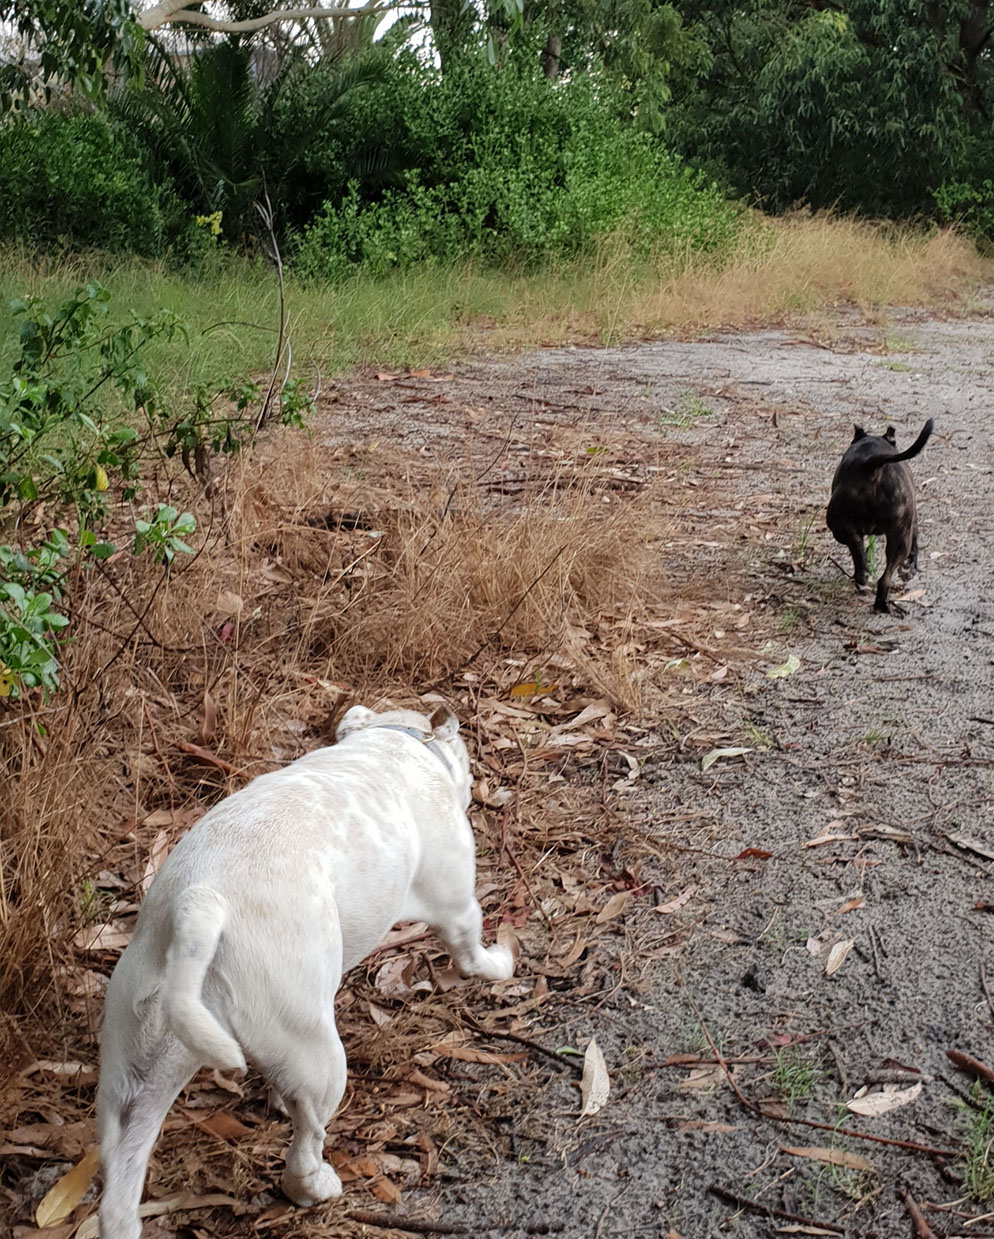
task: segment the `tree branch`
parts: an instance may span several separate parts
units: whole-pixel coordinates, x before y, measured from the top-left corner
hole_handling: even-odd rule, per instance
[[[142,12],[138,18],[139,25],[146,30],[153,30],[172,23],[182,23],[200,26],[212,31],[228,33],[247,33],[256,31],[276,22],[331,19],[349,19],[388,11],[396,6],[388,2],[372,2],[361,8],[309,6],[290,8],[276,8],[257,18],[235,21],[214,18],[200,11],[199,7],[203,0],[161,0],[161,2]]]

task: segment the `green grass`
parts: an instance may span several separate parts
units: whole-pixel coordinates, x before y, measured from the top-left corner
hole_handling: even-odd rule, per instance
[[[964,1187],[976,1201],[986,1202],[994,1199],[994,1099],[987,1097],[982,1110],[963,1110],[966,1129],[966,1154],[964,1176]],[[975,1096],[981,1091],[977,1088]]]

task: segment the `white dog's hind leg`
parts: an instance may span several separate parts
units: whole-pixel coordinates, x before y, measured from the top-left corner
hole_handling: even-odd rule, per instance
[[[481,941],[482,931],[482,914],[476,898],[471,896],[469,900],[458,912],[449,912],[433,926],[449,952],[454,962],[463,975],[494,981],[508,979],[513,975],[514,961],[511,952],[506,946],[496,944],[484,949]]]
[[[347,1070],[345,1051],[336,1029],[328,1028],[326,1037],[286,1044],[287,1057],[272,1074],[271,1078],[292,1121],[293,1135],[286,1156],[286,1168],[282,1183],[284,1193],[297,1204],[306,1207],[342,1194],[342,1184],[336,1172],[324,1159],[325,1128],[340,1103],[345,1090]]]
[[[104,1062],[97,1108],[104,1187],[99,1209],[99,1239],[139,1239],[142,1228],[138,1211],[151,1152],[166,1116],[175,1098],[201,1064],[178,1042],[173,1042],[155,1057],[149,1070],[140,1074],[135,1064],[121,1060]]]

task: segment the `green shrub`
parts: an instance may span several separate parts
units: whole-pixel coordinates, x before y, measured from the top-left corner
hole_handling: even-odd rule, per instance
[[[341,200],[329,200],[299,241],[295,261],[302,274],[340,278],[358,264],[375,273],[420,262],[477,256],[487,261],[526,260],[587,252],[598,238],[617,233],[644,254],[678,247],[715,248],[734,238],[737,218],[715,187],[681,165],[652,136],[626,122],[622,101],[605,81],[592,74],[556,84],[545,81],[538,69],[513,62],[498,72],[482,61],[466,61],[439,79],[432,69],[421,68],[422,88],[414,93],[402,83],[403,120],[393,141],[411,163],[400,188],[388,189],[373,199],[354,181]],[[363,96],[362,108],[373,106],[382,93],[374,87]],[[354,132],[361,133],[366,116],[356,114]]]
[[[145,172],[137,145],[102,114],[45,110],[6,118],[0,126],[0,239],[44,247],[55,245],[96,248],[152,256],[163,254],[171,221],[182,211],[170,189],[153,183]]]
[[[934,192],[937,211],[941,221],[945,223],[957,223],[976,239],[994,246],[994,180],[985,178],[977,181],[956,180],[947,182]]]

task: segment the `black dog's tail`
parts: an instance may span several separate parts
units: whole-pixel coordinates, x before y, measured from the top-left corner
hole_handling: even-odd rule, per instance
[[[877,469],[887,464],[897,463],[912,458],[921,452],[931,435],[934,427],[933,419],[929,418],[915,442],[903,452],[882,454],[870,456],[861,463],[869,470]]]

